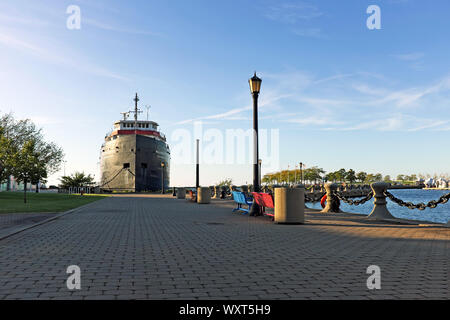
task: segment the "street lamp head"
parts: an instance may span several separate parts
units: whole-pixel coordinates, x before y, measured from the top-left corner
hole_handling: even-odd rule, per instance
[[[253,77],[249,79],[250,90],[252,94],[259,94],[261,86],[261,84],[262,80],[256,76],[256,71]]]

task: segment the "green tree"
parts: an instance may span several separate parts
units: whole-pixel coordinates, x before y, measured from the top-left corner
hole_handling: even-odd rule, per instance
[[[46,164],[39,160],[39,152],[36,148],[36,140],[29,140],[24,143],[23,147],[18,150],[11,156],[13,165],[11,169],[11,173],[18,182],[23,182],[24,186],[24,202],[27,203],[26,194],[27,186],[28,182],[37,181],[41,178],[47,178],[46,168]]]
[[[33,122],[29,119],[16,121],[11,113],[0,117],[0,143],[1,147],[0,156],[0,182],[12,174],[15,175],[20,174],[18,163],[20,155],[27,157],[24,152],[31,152],[38,163],[39,170],[36,170],[30,178],[28,172],[23,172],[22,176],[28,176],[27,181],[37,185],[40,182],[44,182],[48,175],[54,173],[59,170],[61,164],[64,156],[62,149],[52,142],[46,142],[43,137],[42,130],[37,128]],[[25,163],[27,159],[23,159],[21,163]],[[16,158],[12,161],[12,155]],[[30,169],[26,169],[22,167],[25,171]],[[38,188],[35,189],[38,193]]]
[[[385,182],[389,183],[393,180],[391,180],[391,176],[390,175],[386,175],[383,180]]]
[[[361,182],[361,183],[365,183],[367,178],[367,173],[365,172],[360,171],[362,172],[358,172],[356,175],[357,180]]]
[[[63,188],[75,187],[81,187],[88,186],[94,184],[94,179],[91,175],[87,175],[83,172],[76,172],[73,175],[69,176],[64,176],[60,178],[61,184],[59,185]],[[231,185],[231,179],[226,180],[222,181],[225,182],[229,181]],[[224,185],[226,184],[221,184]]]
[[[12,146],[12,140],[7,137],[4,133],[5,132],[4,128],[3,128],[0,123],[0,183],[4,182],[11,174],[11,170],[12,166],[11,155],[15,153],[14,152]]]
[[[343,168],[339,170],[335,173],[336,179],[340,182],[345,182],[346,178],[346,174],[347,174],[346,170]]]
[[[356,179],[356,174],[354,170],[353,169],[349,169],[349,170],[346,175],[346,179],[351,183],[349,184],[353,184],[356,181],[357,177]]]

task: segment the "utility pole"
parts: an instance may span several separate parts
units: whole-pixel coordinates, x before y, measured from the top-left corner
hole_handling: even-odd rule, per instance
[[[200,184],[199,186],[199,139],[196,139],[196,188],[199,188]]]

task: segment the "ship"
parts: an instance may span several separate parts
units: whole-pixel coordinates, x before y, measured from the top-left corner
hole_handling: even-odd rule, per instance
[[[126,112],[122,112],[123,119],[115,122],[111,131],[106,135],[100,151],[100,189],[106,192],[141,192],[167,190],[170,182],[170,149],[164,134],[158,130],[158,123],[148,120],[148,110],[146,121],[138,119],[138,115],[143,112],[138,107],[138,93],[134,99],[135,105],[134,110]],[[132,112],[134,115],[134,119],[129,119]]]

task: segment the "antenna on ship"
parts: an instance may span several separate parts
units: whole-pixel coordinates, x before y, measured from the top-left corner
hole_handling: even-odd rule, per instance
[[[147,110],[147,115],[146,119],[148,122],[149,118],[149,109],[152,107],[150,105],[146,105],[145,107]]]
[[[122,119],[126,121],[127,120],[129,116],[129,112],[121,112],[121,114],[122,114],[124,119]]]

